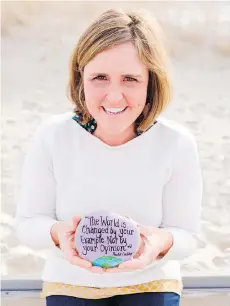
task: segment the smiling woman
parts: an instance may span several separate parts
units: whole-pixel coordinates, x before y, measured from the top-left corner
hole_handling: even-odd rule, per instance
[[[100,15],[86,30],[80,37],[71,57],[70,65],[69,96],[74,106],[73,112],[57,115],[40,126],[25,162],[22,181],[22,188],[17,213],[17,233],[22,242],[36,249],[50,248],[51,253],[47,260],[43,274],[44,283],[42,296],[46,298],[47,306],[58,305],[141,305],[178,306],[183,285],[180,273],[179,260],[188,257],[196,248],[195,237],[199,229],[200,210],[202,193],[202,183],[197,148],[193,135],[184,127],[172,121],[164,119],[160,115],[170,101],[170,87],[162,32],[155,18],[143,11],[127,12],[116,10],[109,10]],[[139,243],[131,259],[114,268],[104,268],[96,266],[81,257],[76,248],[75,241],[77,229],[82,218],[96,210],[113,212],[134,222]],[[108,238],[105,251],[114,247]],[[119,245],[116,250],[121,250]]]
[[[132,140],[135,134],[135,119],[139,117],[145,106],[147,94],[148,78],[148,70],[139,58],[136,47],[130,42],[116,46],[108,50],[99,53],[84,67],[83,78],[83,84],[85,91],[85,98],[87,110],[98,123],[95,135],[104,141],[109,140],[111,145],[115,144],[122,144],[128,140],[128,134]],[[90,77],[91,73],[99,70],[99,67],[104,67],[104,73],[99,75],[100,79]],[[126,76],[132,71],[140,76],[138,80]],[[125,71],[127,75],[123,75]],[[105,130],[108,133],[105,135]]]
[[[108,10],[92,23],[80,38],[76,47],[73,52],[70,64],[70,72],[69,91],[71,100],[76,106],[75,112],[83,115],[83,123],[87,123],[93,117],[97,122],[97,129],[95,135],[105,141],[110,141],[112,145],[124,143],[134,137],[139,132],[145,131],[154,123],[155,119],[165,108],[170,101],[170,83],[167,68],[167,58],[163,42],[164,38],[162,31],[154,17],[146,12],[132,13],[126,13],[113,10]],[[120,116],[113,117],[116,112],[120,112]],[[119,140],[115,139],[117,133],[119,133]],[[104,135],[107,130],[111,135]],[[110,115],[109,119],[106,115]]]

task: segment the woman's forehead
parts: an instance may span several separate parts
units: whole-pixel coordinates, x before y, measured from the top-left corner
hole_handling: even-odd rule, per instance
[[[135,46],[131,43],[127,43],[125,44],[119,45],[109,49],[103,51],[97,54],[85,67],[87,71],[91,74],[97,74],[102,73],[107,74],[112,71],[117,72],[122,75],[133,74],[131,75],[142,76],[146,73],[146,67],[141,61],[138,55],[138,52]]]

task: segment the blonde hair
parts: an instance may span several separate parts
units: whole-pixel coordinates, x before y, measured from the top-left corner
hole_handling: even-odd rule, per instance
[[[71,57],[70,62],[70,73],[68,87],[68,95],[71,101],[75,106],[74,110],[76,114],[81,114],[84,124],[88,122],[92,118],[86,107],[84,93],[82,75],[83,70],[87,63],[95,57],[98,53],[114,46],[128,42],[132,42],[137,48],[140,59],[145,65],[149,72],[149,78],[146,103],[147,109],[136,119],[136,129],[142,131],[146,131],[154,122],[157,116],[163,111],[170,101],[171,88],[170,84],[168,71],[166,67],[167,59],[163,33],[159,25],[154,16],[143,10],[125,12],[121,10],[111,9],[101,14],[97,19],[92,22],[86,30],[80,37]]]

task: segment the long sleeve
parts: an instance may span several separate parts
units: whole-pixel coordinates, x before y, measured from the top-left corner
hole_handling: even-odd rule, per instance
[[[199,231],[200,227],[200,219],[202,196],[202,180],[196,143],[192,135],[188,134],[180,136],[178,143],[178,148],[172,162],[172,168],[171,177],[164,187],[163,194],[163,220],[160,227],[169,231],[173,237],[173,246],[164,257],[164,259],[171,260],[181,260],[192,254],[196,248],[196,241],[195,237]]]
[[[35,249],[44,249],[49,248],[55,245],[51,237],[50,231],[53,224],[57,222],[55,212],[55,181],[52,168],[52,161],[48,144],[47,133],[49,136],[49,128],[51,127],[43,123],[38,129],[33,142],[27,155],[22,170],[21,189],[19,199],[17,204],[16,219],[17,223],[16,228],[16,233],[21,243],[29,246]]]

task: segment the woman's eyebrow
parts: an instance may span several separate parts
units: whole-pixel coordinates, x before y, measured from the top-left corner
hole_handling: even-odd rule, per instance
[[[125,77],[123,76],[129,77],[140,78],[143,76],[138,74],[126,73],[128,74],[123,74],[120,76]],[[90,76],[94,76],[99,75],[109,76],[107,73],[99,72],[95,73],[90,74]]]

